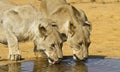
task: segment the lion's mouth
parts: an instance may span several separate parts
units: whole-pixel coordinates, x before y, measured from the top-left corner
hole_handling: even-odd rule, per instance
[[[52,64],[56,64],[60,63],[61,60],[57,59],[59,60],[56,60],[56,61],[50,58],[48,58],[48,62]]]

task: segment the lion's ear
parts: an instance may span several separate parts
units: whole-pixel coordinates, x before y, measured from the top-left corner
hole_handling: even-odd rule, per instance
[[[92,26],[90,22],[89,21],[85,21],[84,23],[84,27],[87,27],[90,32],[91,32],[92,28]]]
[[[41,35],[46,36],[47,32],[46,28],[43,26],[42,27],[40,23],[38,28]]]
[[[70,22],[68,24],[68,32],[72,37],[75,33],[75,28],[76,28],[74,24]]]

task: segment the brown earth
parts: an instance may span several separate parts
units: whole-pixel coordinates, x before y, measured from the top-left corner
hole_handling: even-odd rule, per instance
[[[98,3],[73,3],[75,4],[71,4],[74,5],[76,8],[80,8],[84,10],[87,15],[89,20],[92,24],[92,29],[91,38],[92,42],[89,48],[89,55],[96,56],[110,57],[115,58],[120,58],[120,37],[119,39],[120,35],[120,3],[110,3],[106,4]],[[34,53],[33,52],[33,43],[31,42],[27,42],[23,43],[20,43],[20,48],[23,58],[27,59],[35,57]],[[0,65],[4,65],[12,62],[7,60],[6,61],[8,53],[8,49],[6,45],[0,44]],[[14,4],[18,5],[29,4],[29,3],[32,4],[38,9],[40,8],[40,1],[36,0],[7,0]],[[68,47],[66,43],[64,45],[63,51],[64,55],[72,55],[71,49]]]

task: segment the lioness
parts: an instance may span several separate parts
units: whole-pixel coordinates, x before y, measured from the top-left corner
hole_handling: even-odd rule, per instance
[[[19,60],[21,59],[21,55],[19,49],[18,42],[23,41],[32,40],[34,42],[36,51],[37,50],[41,50],[44,51],[48,58],[48,61],[51,63],[55,63],[62,57],[61,46],[63,41],[62,40],[60,34],[57,30],[55,26],[51,24],[54,22],[42,18],[40,12],[37,12],[35,8],[31,5],[25,5],[23,6],[13,6],[13,7],[8,9],[1,13],[0,24],[0,43],[2,43],[7,44],[9,49],[9,53],[8,58],[11,60]]]
[[[64,40],[67,41],[68,44],[71,49],[72,49],[73,53],[73,58],[76,60],[86,60],[88,57],[88,48],[90,44],[91,40],[90,42],[90,37],[91,25],[88,20],[86,15],[85,12],[70,5],[64,0],[42,0],[41,8],[43,12],[42,12],[46,17],[50,18],[54,21],[55,21],[58,27],[59,32],[61,33]]]

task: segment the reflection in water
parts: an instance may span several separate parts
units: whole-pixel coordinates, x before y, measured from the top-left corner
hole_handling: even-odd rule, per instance
[[[0,66],[0,72],[8,72],[8,66]]]
[[[42,59],[38,59],[34,61],[25,62],[21,63],[16,63],[8,65],[8,72],[88,72],[87,69],[86,65],[82,62],[74,62],[73,60],[67,59],[69,60],[64,60],[60,63],[59,64],[51,65],[46,61]]]
[[[74,67],[73,65],[73,72],[88,72],[88,69],[86,65],[82,62],[76,62]]]
[[[63,60],[62,61],[62,62],[58,64],[52,65],[49,64],[47,60],[48,59],[39,59],[32,61],[30,61],[19,63],[10,64],[5,66],[0,66],[0,72],[120,72],[120,59],[113,59],[105,58],[107,59],[101,58],[89,58],[86,63],[80,62],[73,62],[75,61],[71,58],[67,58]]]
[[[71,61],[71,62],[67,60],[64,61],[64,59],[61,63],[53,65],[48,64],[48,61],[47,63],[45,62],[36,61],[38,62],[35,61],[34,70],[34,72],[87,72],[87,68],[85,64],[82,62],[77,62]]]
[[[8,72],[21,72],[20,69],[21,69],[20,65],[22,64],[19,63],[12,63],[14,64],[9,64],[8,67]]]

